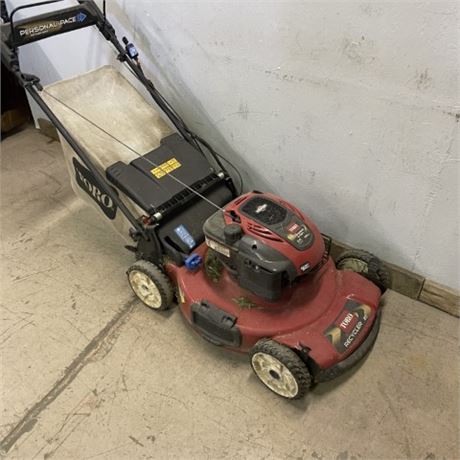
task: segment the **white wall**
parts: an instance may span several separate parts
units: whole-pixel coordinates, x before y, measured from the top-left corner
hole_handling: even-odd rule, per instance
[[[144,54],[143,61],[154,74],[159,86],[194,129],[214,142],[215,146],[239,165],[244,174],[247,188],[270,190],[286,197],[311,215],[325,232],[344,242],[373,251],[385,259],[452,287],[459,287],[458,119],[460,110],[458,98],[458,8],[455,2],[258,2],[200,2],[166,3],[118,0],[108,2],[109,17],[128,31]],[[92,42],[79,45],[84,56],[95,56]],[[61,58],[66,62],[70,57],[63,52]]]

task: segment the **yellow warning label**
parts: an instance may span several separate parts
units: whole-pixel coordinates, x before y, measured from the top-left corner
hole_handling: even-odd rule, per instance
[[[161,178],[167,174],[181,167],[181,163],[175,158],[173,158],[165,162],[151,170],[151,173],[157,178]]]

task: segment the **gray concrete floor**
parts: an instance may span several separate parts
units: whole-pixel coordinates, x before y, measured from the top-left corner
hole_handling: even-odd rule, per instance
[[[125,279],[125,271],[132,261],[131,254],[123,249],[121,240],[92,209],[80,203],[71,192],[59,145],[30,128],[4,140],[1,151],[2,305],[0,338],[2,362],[0,447],[9,459],[46,458],[66,459],[269,458],[315,459],[414,458],[422,459],[459,458],[459,398],[458,319],[390,291],[386,296],[382,326],[375,348],[366,361],[353,372],[332,383],[317,386],[303,401],[292,403],[280,399],[267,390],[253,376],[245,356],[228,353],[203,341],[186,327],[177,309],[165,314],[154,313],[135,301]]]

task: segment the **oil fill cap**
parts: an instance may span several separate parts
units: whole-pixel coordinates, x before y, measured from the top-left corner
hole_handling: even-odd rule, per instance
[[[224,234],[225,242],[230,245],[231,245],[237,242],[243,236],[243,232],[241,226],[237,224],[233,223],[229,224],[224,227]]]

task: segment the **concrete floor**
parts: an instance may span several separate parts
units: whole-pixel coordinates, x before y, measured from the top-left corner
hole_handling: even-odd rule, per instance
[[[154,313],[134,300],[125,278],[125,271],[132,261],[131,254],[123,249],[121,240],[95,212],[75,199],[69,186],[59,145],[30,128],[4,140],[1,153],[2,305],[0,338],[2,365],[0,446],[10,459],[46,458],[67,459],[267,458],[320,459],[409,458],[427,459],[459,457],[459,396],[458,319],[392,292],[387,293],[380,336],[370,357],[353,372],[331,383],[318,386],[302,401],[293,403],[282,400],[263,388],[253,375],[246,357],[225,352],[200,339],[185,326],[177,309],[165,314]]]

